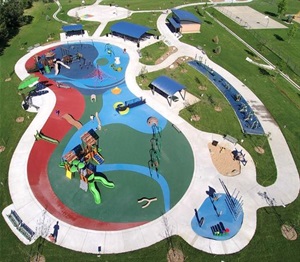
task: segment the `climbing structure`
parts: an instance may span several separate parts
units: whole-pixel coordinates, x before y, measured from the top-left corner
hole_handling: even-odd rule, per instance
[[[80,181],[80,188],[86,192],[88,188],[93,196],[96,204],[100,204],[101,202],[100,192],[95,185],[95,182],[100,182],[106,187],[111,188],[115,187],[113,183],[108,181],[106,178],[96,175],[96,166],[104,163],[104,159],[100,152],[101,151],[99,147],[98,142],[99,137],[93,129],[86,132],[81,136],[82,144],[77,146],[63,156],[61,166],[65,168],[66,176],[71,179],[78,174]]]

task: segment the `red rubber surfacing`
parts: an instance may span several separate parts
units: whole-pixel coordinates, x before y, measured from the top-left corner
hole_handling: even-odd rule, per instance
[[[29,184],[34,195],[40,204],[50,213],[58,219],[69,224],[82,228],[94,230],[111,231],[126,229],[139,226],[148,222],[116,223],[104,222],[79,215],[63,204],[53,191],[48,176],[48,163],[57,145],[41,140],[35,142],[29,156],[27,167],[27,171]],[[43,127],[41,132],[50,137],[60,141],[72,127],[68,122],[63,120],[54,113],[56,109],[60,109],[60,114],[71,113],[75,119],[80,119],[84,112],[85,108],[85,102],[84,98],[80,92],[73,88],[67,89],[61,88],[57,88],[54,81],[39,73],[34,74],[40,77],[40,81],[47,81],[47,85],[51,85],[48,87],[55,93],[56,99],[56,103],[53,111]],[[25,66],[28,68],[33,66],[35,62],[34,57],[31,57],[27,62]],[[53,48],[38,53],[37,55],[43,54]]]

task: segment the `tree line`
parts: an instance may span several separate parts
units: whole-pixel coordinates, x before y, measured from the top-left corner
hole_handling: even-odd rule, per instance
[[[1,45],[5,44],[10,38],[17,34],[18,30],[20,27],[28,22],[28,20],[24,14],[24,10],[28,8],[32,7],[33,1],[35,0],[0,0],[0,37]]]

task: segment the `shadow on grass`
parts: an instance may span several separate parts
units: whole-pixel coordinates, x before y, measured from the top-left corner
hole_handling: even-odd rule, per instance
[[[278,34],[274,34],[274,36],[277,40],[282,41],[284,41],[284,39],[280,36]]]
[[[265,14],[272,17],[277,17],[277,14],[273,13],[274,12],[265,11],[264,14]]]
[[[261,74],[265,76],[270,76],[271,75],[267,70],[263,68],[259,68],[260,75]]]
[[[204,20],[204,22],[210,25],[212,25],[212,22],[207,20]]]
[[[252,51],[245,49],[245,51],[249,56],[256,57],[256,56]]]

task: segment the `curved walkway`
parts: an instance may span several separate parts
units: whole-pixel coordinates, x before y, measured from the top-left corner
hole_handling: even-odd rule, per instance
[[[148,71],[158,70],[170,65],[180,56],[200,57],[240,92],[253,108],[266,133],[271,133],[270,145],[277,169],[277,180],[273,185],[266,188],[257,184],[255,165],[250,155],[246,152],[247,165],[241,167],[241,175],[230,179],[221,176],[214,167],[207,146],[213,140],[223,141],[222,136],[198,131],[177,115],[186,103],[181,100],[170,107],[162,97],[140,89],[136,82],[136,77],[142,68],[135,44],[116,37],[92,37],[93,41],[99,41],[116,45],[126,49],[130,57],[130,62],[126,72],[126,82],[130,90],[137,96],[142,96],[147,99],[147,103],[172,123],[177,126],[190,142],[193,151],[195,162],[193,179],[186,193],[180,202],[162,217],[144,225],[122,231],[107,232],[77,228],[61,221],[58,240],[57,244],[73,250],[91,253],[98,253],[98,246],[102,246],[102,253],[118,253],[131,251],[149,246],[165,238],[166,220],[168,227],[168,231],[181,236],[191,245],[197,249],[216,254],[227,254],[237,252],[246,246],[254,235],[256,228],[256,215],[257,209],[268,205],[258,192],[267,192],[268,195],[276,200],[275,204],[281,205],[291,203],[299,194],[299,175],[287,144],[279,128],[259,99],[240,81],[230,73],[211,61],[197,49],[180,42],[168,29],[164,22],[167,14],[163,13],[158,20],[158,28],[160,32],[172,45],[177,47],[178,51],[158,66],[147,66]],[[35,131],[41,129],[53,110],[55,103],[55,95],[50,91],[49,94],[41,97],[43,105],[31,124],[24,134],[17,147],[11,162],[9,173],[9,185],[13,206],[29,226],[35,229],[42,219],[48,226],[50,232],[58,219],[49,213],[36,201],[28,184],[27,177],[27,162],[29,154],[34,142],[32,138]],[[205,190],[212,184],[218,192],[223,191],[218,178],[224,180],[230,192],[237,188],[244,199],[244,221],[238,234],[226,241],[217,241],[200,237],[191,229],[191,221],[194,215],[194,209],[202,204],[206,197]],[[37,52],[46,47],[39,47],[20,59],[16,65],[15,70],[18,76],[23,79],[28,75],[24,67],[25,62]],[[103,14],[103,6],[84,7],[93,10]],[[26,245],[31,243],[18,236]],[[141,48],[152,42],[143,42]],[[241,145],[231,146],[241,150]],[[22,159],[17,153],[23,152]],[[2,213],[10,211],[10,207]]]

